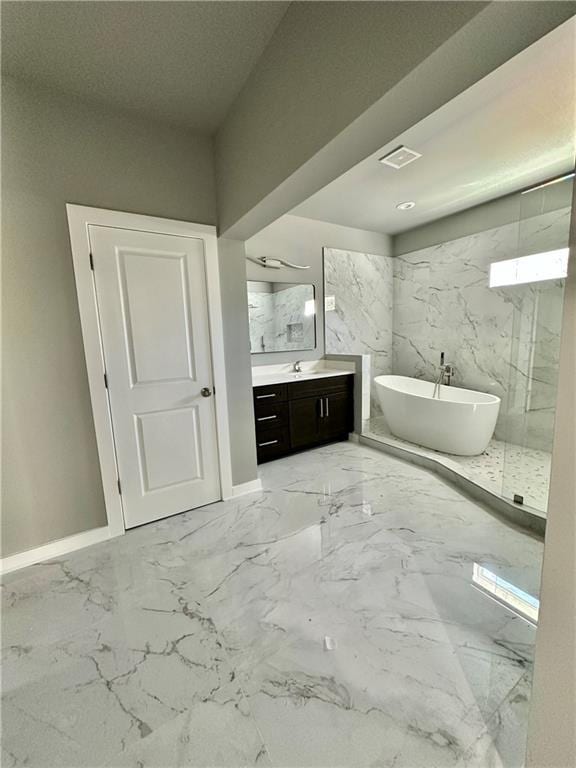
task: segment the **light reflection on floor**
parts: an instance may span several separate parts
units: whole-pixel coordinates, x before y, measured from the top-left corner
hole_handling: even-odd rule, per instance
[[[535,625],[538,621],[539,609],[540,602],[538,598],[530,594],[478,563],[473,564],[473,583],[492,598],[503,604],[518,615]]]

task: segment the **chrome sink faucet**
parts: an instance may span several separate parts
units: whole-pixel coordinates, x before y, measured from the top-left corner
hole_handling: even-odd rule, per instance
[[[293,365],[293,371],[296,373],[301,373],[302,369],[301,365],[301,361],[295,361]]]
[[[433,398],[440,399],[440,385],[450,386],[452,378],[454,374],[454,369],[453,365],[444,362],[445,357],[443,352],[441,353],[440,362],[439,374],[435,384],[433,394]]]

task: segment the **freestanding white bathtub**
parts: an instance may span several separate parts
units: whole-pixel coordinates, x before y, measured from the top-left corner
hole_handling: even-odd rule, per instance
[[[501,401],[497,396],[451,386],[440,385],[440,399],[433,398],[434,383],[403,376],[383,375],[375,378],[374,382],[384,416],[393,435],[403,439],[429,448],[456,455],[478,455],[485,450],[494,432]]]

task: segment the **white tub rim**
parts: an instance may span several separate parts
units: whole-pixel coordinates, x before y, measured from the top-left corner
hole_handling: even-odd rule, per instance
[[[426,395],[410,392],[393,385],[393,380],[413,381],[434,386],[434,382],[427,380],[414,377],[392,374],[383,374],[373,378],[374,383],[381,386],[408,397],[412,397],[423,400],[459,406],[488,406],[502,403],[499,396],[471,389],[446,385],[442,385],[442,393],[449,391],[456,391],[486,398],[479,401],[469,400],[452,400],[444,398],[433,398],[432,395]]]

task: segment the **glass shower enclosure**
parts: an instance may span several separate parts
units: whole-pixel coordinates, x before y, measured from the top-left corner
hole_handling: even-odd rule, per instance
[[[568,252],[571,207],[574,179],[569,176],[526,191],[520,195],[516,263],[506,291],[513,308],[510,358],[507,394],[502,404],[505,427],[504,455],[502,471],[502,495],[545,516],[547,509],[555,415],[565,274]]]

